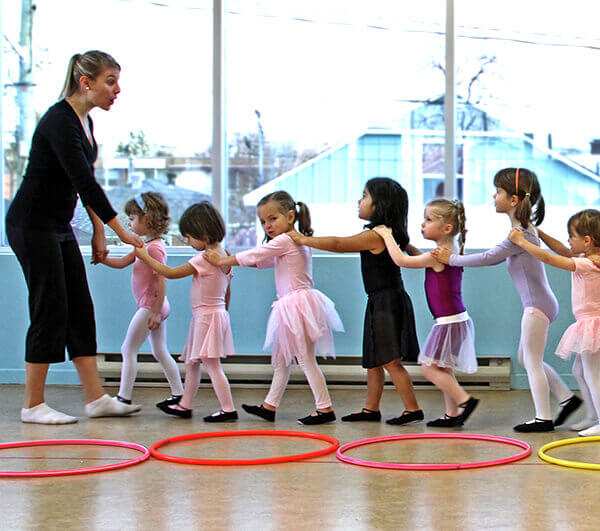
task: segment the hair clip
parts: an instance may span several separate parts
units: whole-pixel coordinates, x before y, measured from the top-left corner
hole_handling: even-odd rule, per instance
[[[134,200],[140,209],[145,213],[145,203],[142,196],[142,193],[138,193],[134,198]]]
[[[515,183],[516,191],[516,195],[518,195],[519,191],[519,168],[516,168]]]

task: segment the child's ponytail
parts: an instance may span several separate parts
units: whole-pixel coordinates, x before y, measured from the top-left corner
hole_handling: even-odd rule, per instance
[[[467,231],[466,226],[466,215],[464,205],[461,201],[455,200],[455,204],[457,212],[457,228],[459,235],[459,245],[460,247],[459,254],[463,256],[465,247],[466,235]]]
[[[545,203],[541,193],[541,188],[537,177],[535,173],[524,168],[505,168],[497,173],[494,178],[494,185],[506,191],[509,196],[516,195],[519,201],[515,211],[515,216],[523,228],[527,228],[532,222],[535,226],[539,226],[543,222],[545,215]],[[532,210],[535,205],[535,211]]]
[[[314,231],[311,226],[311,218],[308,206],[302,202],[295,202],[291,195],[283,189],[266,195],[258,202],[257,207],[258,208],[270,202],[278,203],[278,210],[285,215],[286,212],[293,211],[295,216],[294,223],[298,221],[298,231],[306,236],[312,236]],[[270,241],[269,237],[265,235],[265,240]]]
[[[306,236],[312,236],[314,232],[311,226],[311,219],[310,212],[308,206],[304,203],[300,201],[296,203],[296,219],[298,222],[298,231]]]

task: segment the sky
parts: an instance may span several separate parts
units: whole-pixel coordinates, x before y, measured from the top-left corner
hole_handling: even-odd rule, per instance
[[[255,109],[259,109],[266,140],[295,143],[299,148],[334,145],[369,127],[395,127],[418,102],[444,94],[444,74],[433,64],[444,64],[445,1],[423,0],[419,2],[339,0],[230,0],[226,3],[225,34],[227,126],[230,136],[257,132]],[[111,112],[93,111],[97,135],[106,153],[111,153],[119,142],[128,140],[129,132],[143,130],[152,146],[166,146],[176,154],[189,155],[207,150],[211,143],[212,3],[208,0],[38,0],[34,21],[35,107],[41,113],[56,100],[63,82],[68,59],[73,53],[99,48],[112,54],[122,66],[121,93]],[[540,134],[541,139],[551,131],[556,145],[586,150],[592,138],[600,138],[600,39],[597,31],[600,3],[587,1],[521,1],[456,0],[457,47],[456,58],[459,95],[479,67],[482,56],[497,57],[482,75],[475,91],[482,107],[512,129]],[[11,46],[18,41],[20,0],[2,0],[3,83],[14,82],[17,70]],[[3,94],[4,131],[14,117],[14,87],[5,87]]]

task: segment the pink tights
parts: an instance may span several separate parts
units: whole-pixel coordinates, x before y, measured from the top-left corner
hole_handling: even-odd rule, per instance
[[[191,362],[186,363],[186,372],[183,397],[179,403],[183,408],[192,409],[192,404],[198,389],[201,378],[201,363],[204,365],[209,376],[214,390],[223,411],[228,412],[236,411],[234,405],[228,380],[223,370],[220,362],[220,358],[203,358],[200,362],[195,360]]]

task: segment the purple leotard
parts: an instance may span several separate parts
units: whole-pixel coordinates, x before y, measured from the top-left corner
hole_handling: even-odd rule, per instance
[[[461,255],[453,254],[450,258],[450,265],[455,266],[476,267],[496,265],[506,260],[509,272],[522,302],[523,307],[535,307],[542,311],[548,318],[550,322],[554,321],[558,313],[558,302],[549,285],[543,263],[532,256],[520,247],[513,243],[507,238],[497,246],[485,252],[471,255]],[[535,232],[530,229],[524,229],[523,233],[526,240],[539,247],[540,241]]]
[[[463,269],[462,267],[445,266],[444,270],[437,272],[430,268],[426,268],[425,279],[425,290],[428,304],[431,312],[435,318],[463,313],[466,309],[462,300],[461,289]]]

